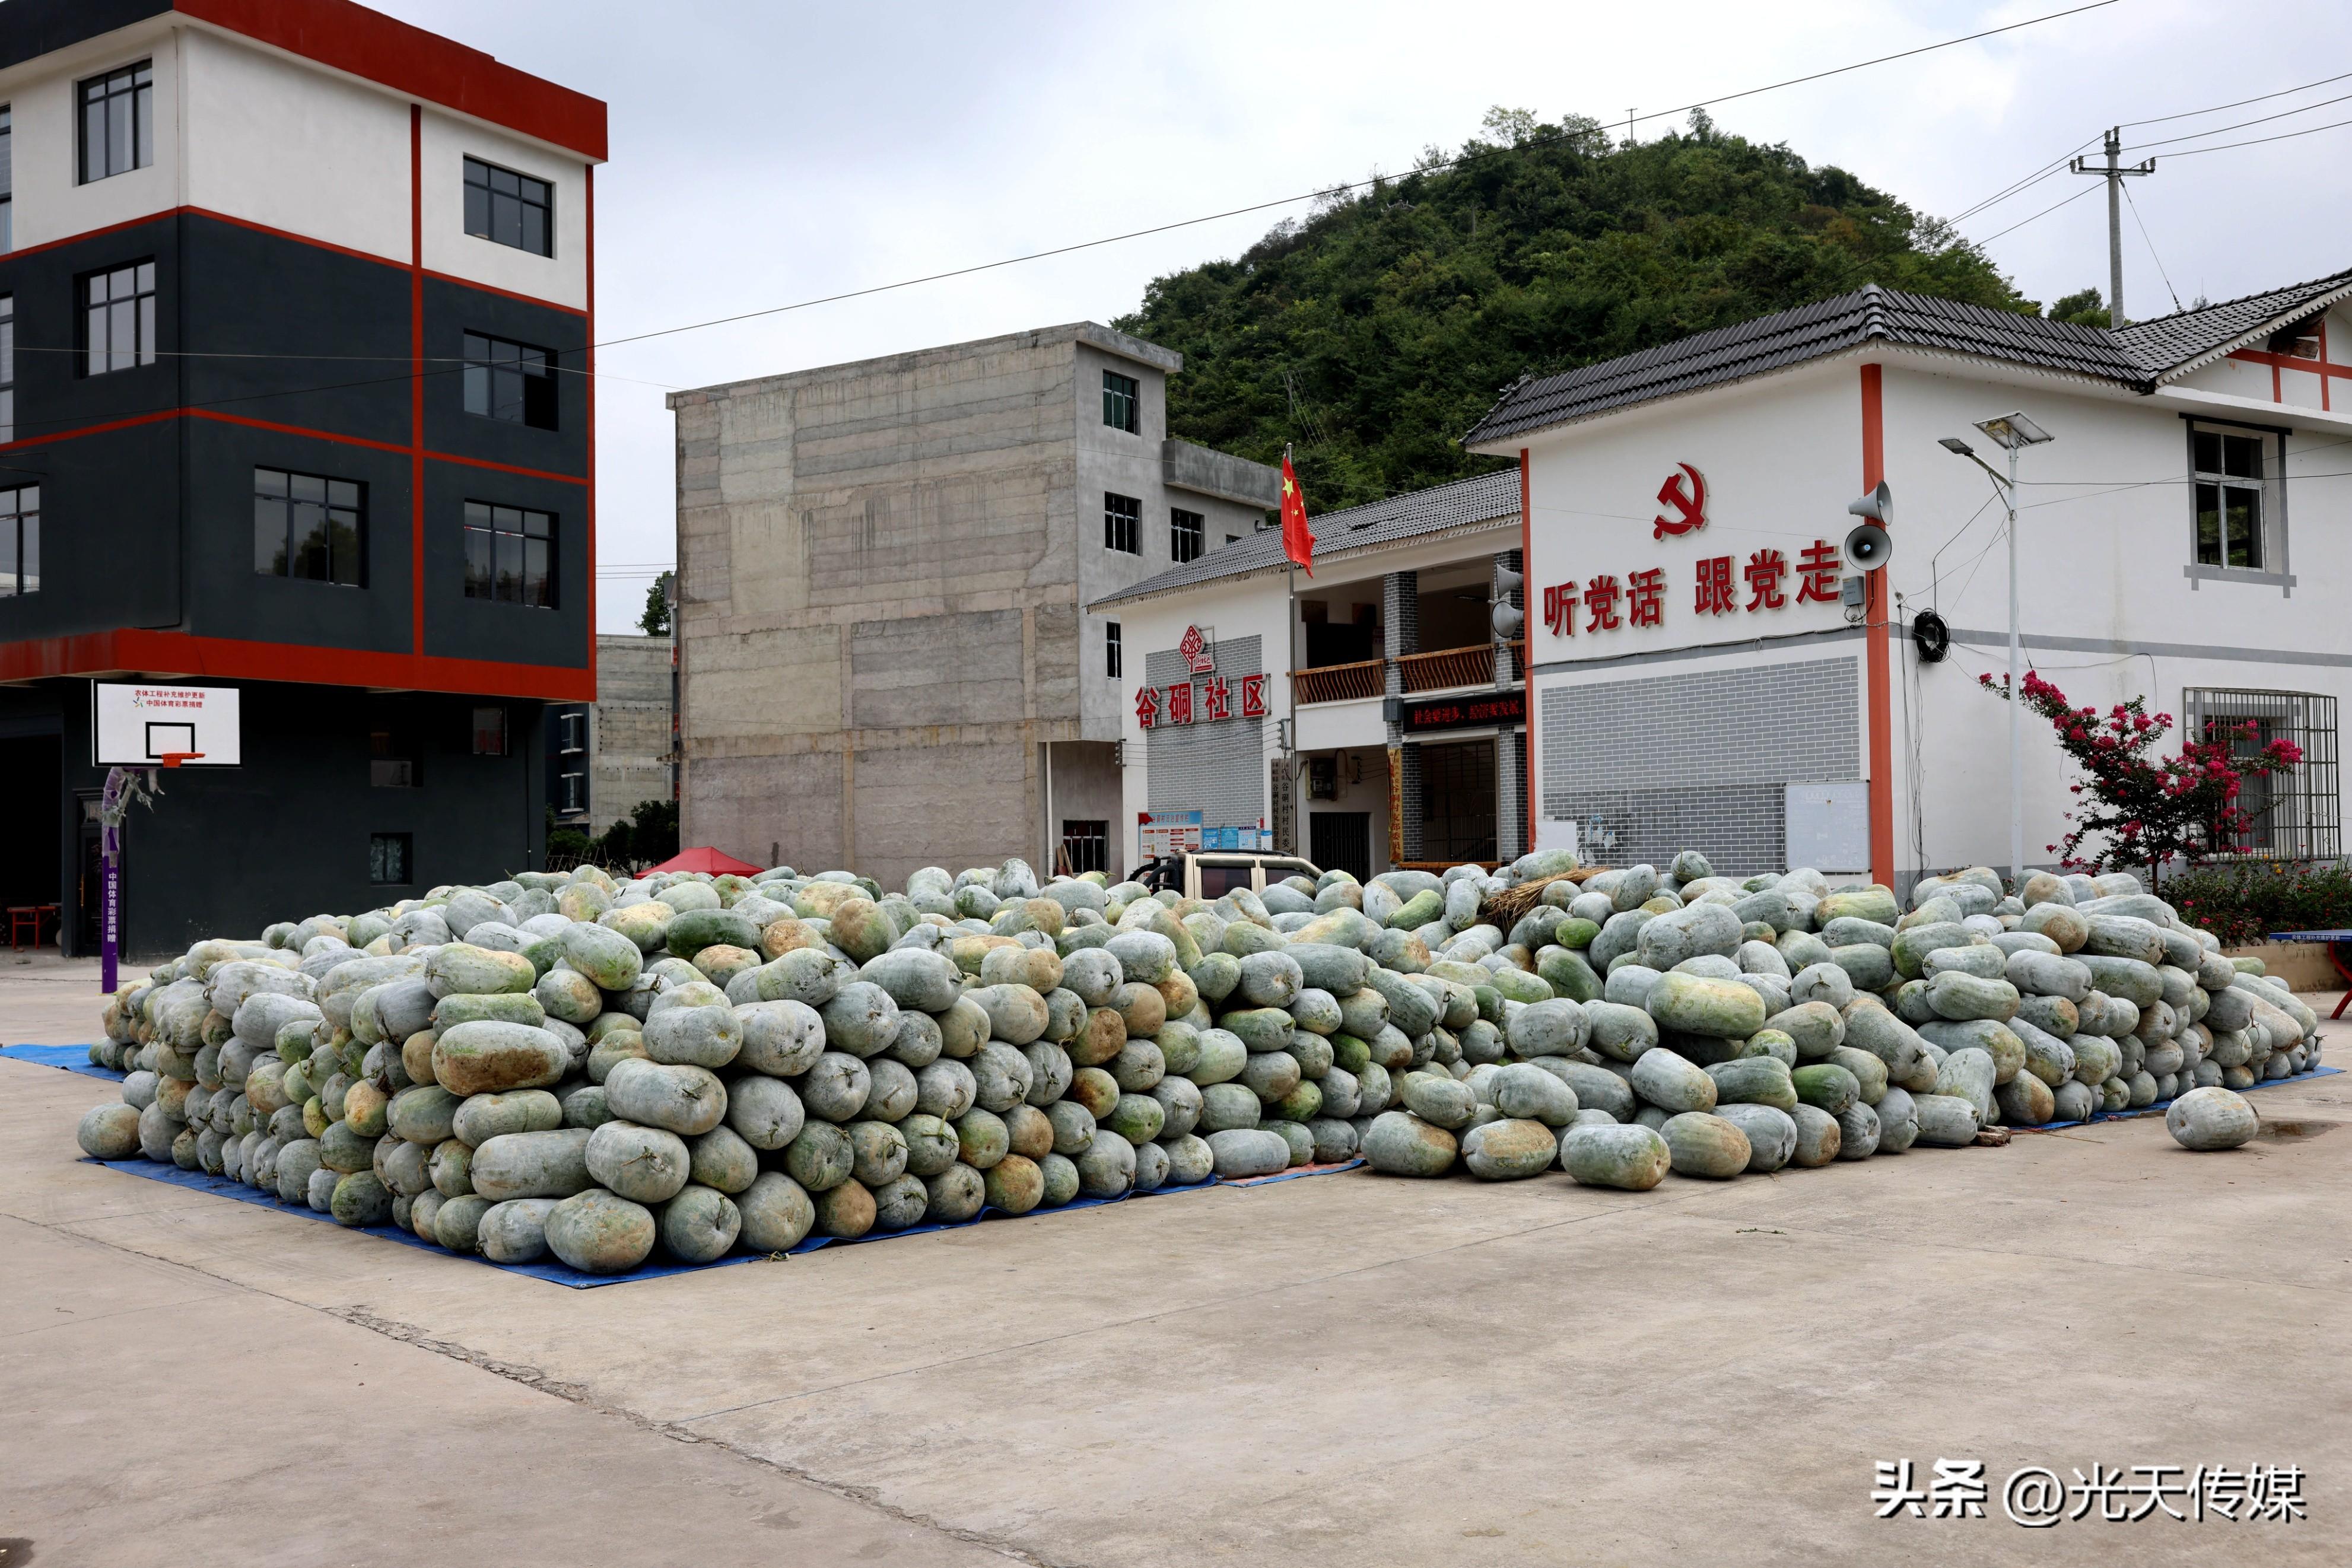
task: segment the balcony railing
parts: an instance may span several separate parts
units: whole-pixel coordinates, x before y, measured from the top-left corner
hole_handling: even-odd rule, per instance
[[[1494,685],[1496,679],[1496,644],[1489,643],[1398,656],[1395,660],[1380,659],[1290,671],[1295,701],[1299,706],[1369,699],[1385,695],[1385,667],[1392,662],[1397,665],[1402,693],[1411,695],[1458,688]],[[1507,645],[1516,658],[1525,644],[1515,641]]]
[[[1293,697],[1299,706],[1374,698],[1383,695],[1385,659],[1291,671]]]
[[[1487,644],[1397,656],[1402,691],[1408,695],[1456,687],[1494,684],[1495,644]]]

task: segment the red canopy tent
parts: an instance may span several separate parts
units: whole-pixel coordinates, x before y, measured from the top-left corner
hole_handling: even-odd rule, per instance
[[[743,862],[709,846],[686,848],[670,859],[648,868],[646,873],[688,872],[719,874],[753,875],[764,868]]]

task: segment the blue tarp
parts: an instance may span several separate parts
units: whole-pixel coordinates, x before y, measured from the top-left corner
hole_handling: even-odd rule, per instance
[[[128,1076],[123,1071],[100,1066],[89,1061],[89,1045],[52,1045],[23,1044],[0,1046],[0,1058],[27,1061],[36,1064],[59,1068],[80,1074],[118,1082]]]
[[[734,1254],[709,1264],[652,1263],[623,1274],[593,1274],[572,1269],[551,1256],[528,1264],[499,1264],[476,1255],[458,1255],[394,1226],[365,1228],[361,1233],[435,1252],[452,1260],[469,1261],[580,1289],[662,1277],[762,1260],[765,1254]],[[142,1158],[101,1163],[86,1157],[82,1163],[101,1164],[108,1169],[333,1225],[332,1218],[302,1205],[284,1203],[245,1184]],[[1213,1176],[1201,1183],[1105,1199],[1079,1198],[1053,1209],[1038,1208],[1027,1216],[1013,1216],[992,1207],[966,1225],[990,1220],[1041,1217],[1146,1197],[1205,1190],[1218,1182]],[[795,1255],[852,1241],[876,1241],[950,1228],[947,1224],[928,1224],[853,1239],[812,1236],[789,1250]],[[1285,1174],[1320,1174],[1336,1166]]]

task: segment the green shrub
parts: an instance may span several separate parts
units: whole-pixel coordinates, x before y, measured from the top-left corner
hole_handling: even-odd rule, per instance
[[[2264,860],[2195,868],[2168,878],[2162,891],[2186,921],[2211,931],[2225,946],[2235,946],[2262,943],[2274,931],[2352,928],[2352,868],[2299,861]]]

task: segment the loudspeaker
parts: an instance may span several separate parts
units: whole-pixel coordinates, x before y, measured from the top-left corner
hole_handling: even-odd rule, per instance
[[[1495,603],[1492,612],[1492,623],[1496,632],[1507,640],[1518,638],[1525,623],[1525,617],[1520,610],[1505,601]]]
[[[1523,585],[1524,579],[1521,573],[1508,567],[1497,566],[1495,570],[1496,591],[1499,593],[1506,593]]]
[[[1850,503],[1848,508],[1849,514],[1864,517],[1885,527],[1891,525],[1892,499],[1890,486],[1882,480],[1870,493]]]
[[[1866,571],[1883,568],[1892,557],[1892,539],[1887,531],[1874,522],[1865,522],[1855,527],[1846,538],[1843,548],[1847,561],[1856,569]]]

